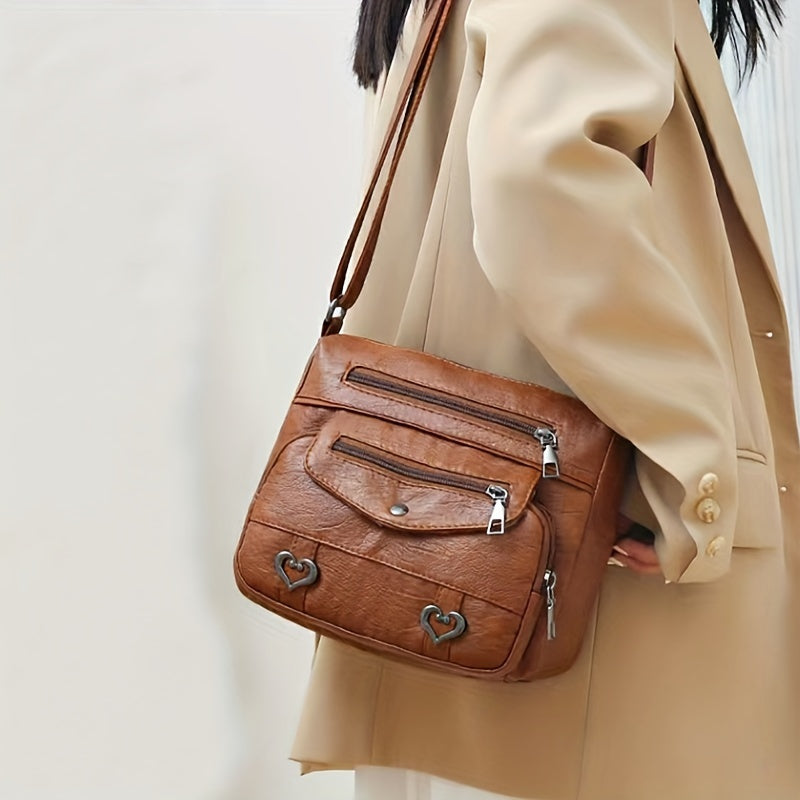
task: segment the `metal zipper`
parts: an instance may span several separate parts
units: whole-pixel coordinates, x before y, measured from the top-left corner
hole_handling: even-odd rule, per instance
[[[548,567],[544,574],[543,585],[546,601],[547,629],[547,640],[552,642],[556,637],[555,608],[556,601],[555,594],[555,589],[557,578],[555,571],[552,568]]]
[[[523,433],[538,440],[542,448],[542,478],[557,478],[561,475],[557,456],[558,440],[555,431],[548,427],[535,425],[447,394],[427,390],[409,383],[394,381],[389,378],[374,374],[362,368],[355,368],[348,373],[345,381],[385,391],[449,409]]]
[[[333,443],[331,449],[411,479],[454,488],[486,494],[493,503],[486,531],[488,535],[505,534],[506,512],[510,492],[504,487],[455,474],[395,460],[380,452],[340,438]]]

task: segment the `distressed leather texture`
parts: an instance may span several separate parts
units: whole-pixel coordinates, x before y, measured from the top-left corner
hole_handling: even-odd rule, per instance
[[[427,354],[341,334],[321,338],[309,362],[250,507],[233,563],[238,586],[247,597],[273,612],[317,632],[405,661],[467,676],[513,681],[539,679],[567,669],[577,656],[613,543],[629,445],[576,400],[540,387],[484,373]],[[424,608],[436,605],[443,616],[458,612],[467,622],[463,635],[435,643],[420,621]],[[313,583],[290,590],[274,564],[277,554],[312,560],[319,571]],[[557,433],[560,477],[542,477],[543,446],[526,428],[550,428]],[[505,533],[490,535],[485,531],[495,503],[481,487],[499,485],[508,492]],[[555,571],[555,639],[548,640],[544,583],[546,569]],[[445,636],[455,628],[455,616],[446,624],[434,614],[427,619],[436,636]],[[309,574],[283,562],[283,571],[292,582]],[[405,514],[392,515],[392,507],[408,508]],[[351,378],[367,373],[369,385]],[[510,420],[514,428],[487,418]]]

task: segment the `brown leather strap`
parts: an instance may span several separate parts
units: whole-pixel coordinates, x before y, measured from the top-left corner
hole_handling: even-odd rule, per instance
[[[429,4],[410,59],[368,188],[341,257],[329,296],[331,302],[322,330],[323,335],[337,333],[341,328],[344,314],[354,303],[360,293],[370,267],[393,179],[424,89],[446,21],[454,0],[432,0]],[[399,127],[400,131],[385,184],[362,251],[346,289],[345,282],[352,255],[390,149]]]
[[[371,265],[394,178],[420,102],[454,0],[430,0],[408,65],[368,188],[341,257],[330,291],[330,305],[322,327],[322,336],[340,332],[346,311],[354,305],[362,290]],[[350,279],[346,284],[348,271],[355,247],[391,146],[399,127],[397,141],[382,192],[362,250]],[[639,166],[652,184],[655,153],[655,137],[642,147]]]

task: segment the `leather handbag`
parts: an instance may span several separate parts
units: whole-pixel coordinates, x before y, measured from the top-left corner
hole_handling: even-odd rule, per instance
[[[233,562],[238,588],[255,603],[313,631],[407,663],[464,676],[510,681],[534,680],[567,670],[579,653],[616,535],[616,520],[631,447],[578,400],[536,385],[489,374],[431,355],[340,333],[343,316],[356,300],[369,270],[392,181],[453,0],[433,0],[426,14],[371,181],[337,271],[322,335],[313,351],[250,506]],[[394,136],[398,135],[386,182],[360,257],[347,286],[348,266]],[[652,146],[644,152],[652,165]]]

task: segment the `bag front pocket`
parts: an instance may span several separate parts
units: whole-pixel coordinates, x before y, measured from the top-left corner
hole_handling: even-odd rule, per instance
[[[317,436],[305,459],[305,468],[314,480],[348,505],[382,525],[404,532],[454,533],[459,531],[472,532],[503,533],[514,525],[531,499],[541,474],[526,464],[520,464],[498,455],[487,453],[391,422],[340,411],[334,413]]]
[[[347,412],[334,412],[313,440],[308,436],[291,442],[277,458],[254,503],[242,544],[243,564],[259,562],[262,568],[242,574],[244,593],[255,591],[257,602],[280,609],[280,613],[324,633],[353,635],[353,642],[420,661],[434,660],[460,671],[506,674],[519,661],[541,615],[545,571],[552,557],[552,538],[547,516],[530,501],[539,477],[535,469],[403,426]]]
[[[462,524],[450,524],[446,532],[461,528],[472,529],[474,525],[463,521],[463,492],[468,492],[488,498],[486,534],[505,534],[509,489],[496,481],[492,482],[431,468],[409,459],[392,455],[348,437],[339,436],[330,447],[331,451],[353,460],[360,465],[369,465],[392,476],[403,478],[406,486],[420,485],[425,488],[434,488],[440,492],[456,490]],[[443,531],[442,526],[431,520],[431,516],[437,517],[441,516],[443,503],[430,492],[423,494],[426,508],[420,509],[420,503],[413,501],[411,507],[402,501],[389,506],[387,514],[385,502],[382,515],[384,524],[403,529],[408,527],[398,523],[409,515],[411,520],[420,519],[411,525],[418,529]],[[430,500],[434,501],[433,516],[430,512]]]

